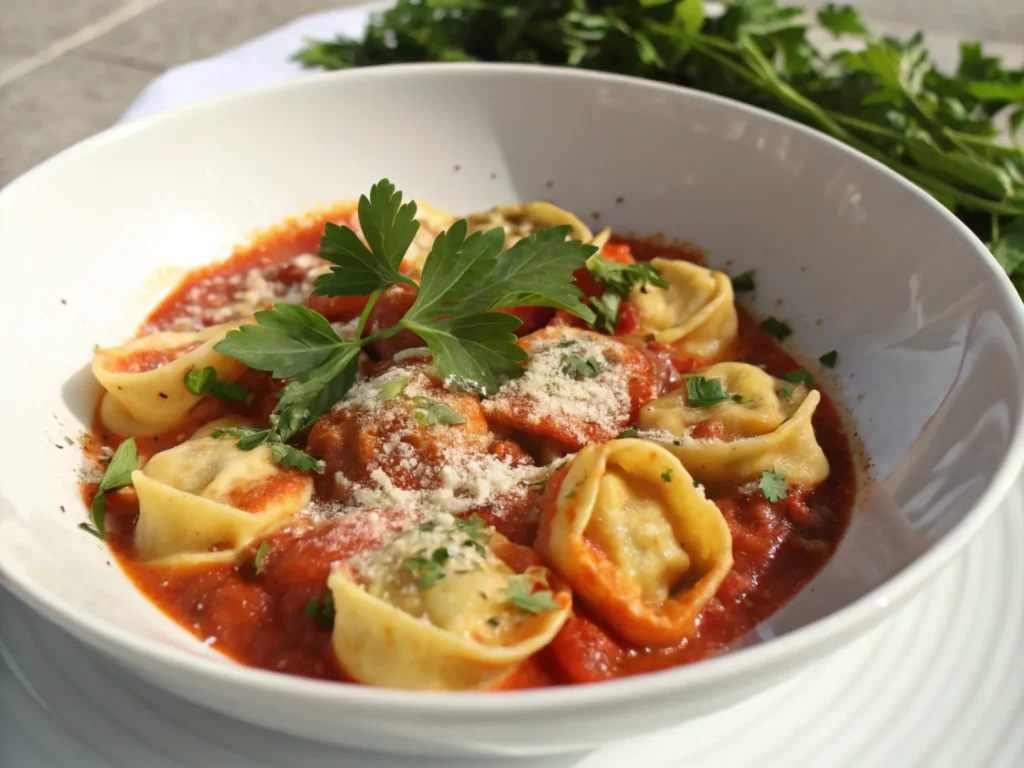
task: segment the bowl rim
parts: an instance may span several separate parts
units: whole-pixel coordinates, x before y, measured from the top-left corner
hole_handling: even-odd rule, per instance
[[[842,638],[868,630],[915,593],[973,537],[1006,496],[1024,465],[1024,422],[1013,423],[1010,447],[975,506],[926,552],[881,585],[833,613],[765,643],[741,648],[693,664],[590,684],[495,692],[421,692],[304,678],[246,666],[227,657],[220,659],[203,657],[125,632],[109,621],[81,612],[39,581],[17,579],[0,560],[0,583],[24,602],[78,638],[108,653],[118,648],[172,672],[198,675],[226,685],[327,703],[355,705],[378,712],[456,716],[472,721],[499,714],[555,712],[566,707],[604,706],[655,695],[667,695],[779,665]],[[474,77],[535,78],[621,86],[671,98],[679,98],[723,109],[800,134],[803,138],[867,166],[922,200],[959,235],[988,271],[1011,311],[1004,319],[1020,355],[1024,359],[1024,307],[1010,281],[983,244],[959,219],[923,190],[879,162],[825,134],[768,111],[694,89],[635,77],[564,67],[495,63],[415,63],[377,66],[327,73],[244,89],[148,115],[107,129],[58,153],[0,189],[0,212],[21,190],[46,181],[69,160],[158,125],[216,112],[241,102],[271,98],[278,92],[331,87],[327,83],[412,77],[443,78],[451,74]]]

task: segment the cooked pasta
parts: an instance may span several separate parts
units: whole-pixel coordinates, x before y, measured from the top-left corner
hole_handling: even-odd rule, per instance
[[[275,229],[224,261],[194,272],[151,313],[134,339],[94,354],[93,373],[104,389],[86,454],[92,470],[82,487],[95,527],[142,590],[174,620],[241,663],[308,677],[417,690],[502,690],[604,680],[689,663],[722,652],[801,589],[833,552],[849,518],[856,484],[851,453],[835,406],[801,367],[735,302],[730,277],[702,265],[690,249],[590,230],[577,215],[545,202],[500,206],[460,219],[426,204],[412,205],[384,180],[361,199]]]

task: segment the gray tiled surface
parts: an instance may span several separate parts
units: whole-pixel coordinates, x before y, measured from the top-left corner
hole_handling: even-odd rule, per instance
[[[27,54],[35,53],[55,42],[102,18],[128,4],[125,0],[0,0],[0,51]]]
[[[64,56],[7,85],[0,94],[0,184],[20,174],[59,151],[111,124],[152,77],[154,73],[70,56]]]
[[[165,68],[214,54],[271,30],[301,16],[353,3],[334,0],[214,0],[167,0],[163,4],[128,22],[84,47],[88,51],[127,55],[136,60],[159,65]]]
[[[302,15],[360,2],[356,0],[0,0],[0,185],[71,144],[108,126],[128,105],[151,78],[168,67],[197,58],[206,57],[282,25]],[[1024,38],[1024,0],[855,0],[855,4],[877,18],[901,21],[931,30],[952,32],[967,37],[1020,43]],[[822,6],[827,0],[789,0],[810,7]]]

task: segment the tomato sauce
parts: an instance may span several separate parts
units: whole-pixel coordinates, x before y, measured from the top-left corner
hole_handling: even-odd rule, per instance
[[[696,632],[674,648],[647,649],[625,643],[580,605],[551,644],[524,663],[496,687],[502,690],[597,681],[690,663],[720,653],[791,599],[831,557],[848,523],[857,484],[854,460],[837,406],[824,392],[813,419],[816,436],[831,466],[827,480],[811,490],[791,486],[785,499],[771,503],[759,495],[744,495],[734,488],[707,488],[732,532],[734,566],[698,619]],[[251,666],[319,679],[345,680],[332,655],[326,580],[332,564],[375,545],[387,533],[409,523],[399,510],[379,511],[385,523],[372,529],[360,525],[359,512],[316,527],[304,520],[254,540],[237,561],[175,566],[148,564],[134,558],[132,536],[139,505],[130,486],[107,495],[107,538],[120,564],[137,586],[171,618],[230,657]],[[155,309],[141,329],[145,332],[169,328],[196,301],[212,310],[224,305],[224,292],[232,277],[257,269],[274,272],[275,280],[302,279],[289,273],[289,262],[297,253],[315,253],[325,221],[346,222],[354,213],[349,205],[284,223],[234,251],[227,261],[196,270]],[[254,395],[247,405],[228,405],[205,399],[185,424],[167,435],[136,439],[144,458],[184,441],[199,425],[231,411],[265,424],[283,383],[252,370],[241,383]],[[776,343],[743,308],[738,306],[740,349],[734,357],[762,366],[776,377],[802,366]],[[629,238],[614,238],[611,251],[616,261],[668,258],[703,262],[703,254],[695,248]],[[679,376],[700,362],[680,357],[670,350],[649,343],[647,352],[660,369],[661,392],[678,386]],[[309,305],[347,320],[359,314],[364,298],[352,297],[333,306],[313,297]],[[115,448],[122,441],[104,431],[97,409],[96,426],[85,451],[97,456],[101,446]],[[550,311],[517,313],[532,326],[569,321]],[[537,531],[525,514],[508,533],[525,545]],[[400,291],[379,306],[378,316],[408,305],[410,298]],[[636,312],[626,300],[621,309],[618,332],[628,332]],[[541,446],[540,458],[563,455],[570,447],[548,441]],[[239,505],[258,509],[263,488],[253,488]],[[710,422],[697,427],[708,436],[716,436],[722,426]],[[397,337],[396,349],[376,350],[383,358],[412,343]],[[82,483],[83,497],[91,503],[97,484]],[[257,570],[257,551],[265,541],[267,552]],[[137,362],[138,370],[149,370],[144,354]],[[537,448],[524,437],[523,448]]]

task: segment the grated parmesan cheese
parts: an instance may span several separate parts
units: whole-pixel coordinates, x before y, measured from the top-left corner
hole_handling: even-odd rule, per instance
[[[554,420],[581,444],[587,444],[590,436],[581,426],[591,425],[608,434],[616,434],[622,424],[628,421],[631,408],[628,379],[621,367],[610,361],[607,353],[617,348],[619,342],[567,328],[562,336],[536,340],[530,347],[531,359],[524,376],[505,382],[495,397],[483,403],[484,411],[492,414],[519,400],[525,400],[522,416],[528,424],[539,425]],[[571,355],[599,362],[606,366],[598,375],[590,378],[578,377],[566,371],[566,358]]]

